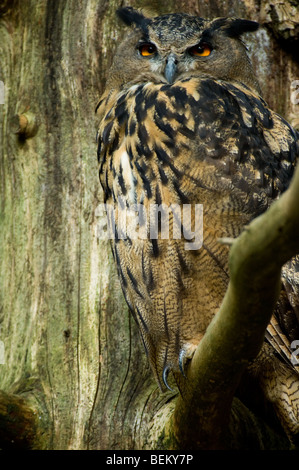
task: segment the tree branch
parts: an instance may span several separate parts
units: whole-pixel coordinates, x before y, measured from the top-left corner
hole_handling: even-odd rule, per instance
[[[299,228],[299,168],[297,168],[292,182],[288,190],[270,207],[268,211],[254,220],[233,244],[230,251],[230,282],[220,310],[214,318],[198,347],[187,371],[187,379],[182,384],[182,395],[178,398],[173,417],[173,432],[180,448],[225,448],[233,397],[243,372],[250,361],[255,358],[262,346],[265,332],[280,292],[281,267],[298,252]]]

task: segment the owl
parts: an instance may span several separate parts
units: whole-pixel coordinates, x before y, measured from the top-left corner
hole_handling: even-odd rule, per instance
[[[259,24],[253,21],[235,18],[218,18],[210,20],[184,14],[170,14],[149,18],[141,12],[127,6],[118,10],[118,15],[128,28],[127,34],[117,49],[104,92],[97,107],[99,119],[98,140],[99,175],[108,215],[113,254],[125,299],[138,325],[152,371],[162,391],[169,386],[169,371],[176,377],[184,376],[187,365],[213,317],[219,309],[229,282],[228,258],[229,246],[219,243],[220,238],[236,238],[250,221],[265,211],[270,205],[289,185],[298,154],[298,135],[286,121],[270,109],[263,99],[242,38],[242,34],[257,31]],[[290,342],[299,338],[298,319],[299,292],[298,259],[294,258],[283,270],[281,296],[268,328],[264,348],[247,372],[257,377],[265,395],[273,404],[288,435],[298,433],[299,402],[298,375],[290,360]]]

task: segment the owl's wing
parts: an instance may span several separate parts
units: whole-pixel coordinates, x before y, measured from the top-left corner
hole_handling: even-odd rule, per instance
[[[280,357],[290,366],[294,368],[299,374],[299,267],[299,254],[285,264],[282,270],[282,290],[276,308],[268,326],[265,335],[267,340],[272,346]],[[272,163],[272,170],[275,169],[275,160],[278,156],[281,160],[281,166],[279,170],[281,180],[275,195],[273,194],[272,200],[277,198],[288,186],[290,181],[291,173],[285,179],[283,176],[286,169],[291,167],[294,169],[298,161],[299,151],[298,152],[299,138],[299,133],[295,130],[280,116],[270,110],[270,118],[274,124],[269,126],[265,125],[263,128],[263,136],[274,159]],[[250,96],[250,92],[246,92],[247,96]],[[232,94],[237,94],[232,89]],[[257,103],[254,97],[252,97],[255,103]],[[261,99],[261,104],[264,104]],[[257,115],[258,111],[254,113]]]
[[[266,338],[281,358],[299,374],[299,254],[288,262],[282,269],[282,288],[279,301],[266,331]]]
[[[276,308],[266,331],[266,338],[281,358],[299,374],[299,281],[299,255],[298,254],[283,266],[281,279],[282,283],[282,287],[280,297]],[[283,142],[284,138],[284,133],[279,137],[276,132],[272,133],[268,143],[275,153],[275,148],[277,144],[287,150],[287,145]],[[294,140],[295,144],[297,140],[297,149],[299,142],[299,133],[293,130]],[[273,113],[274,118],[279,120],[284,126],[285,121],[279,116]],[[298,149],[297,151],[297,157],[294,161],[294,166],[298,163]]]

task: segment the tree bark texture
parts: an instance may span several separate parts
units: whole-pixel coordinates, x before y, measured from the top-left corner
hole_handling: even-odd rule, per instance
[[[95,117],[95,107],[103,89],[116,45],[122,38],[123,30],[115,15],[115,10],[120,6],[144,7],[159,14],[179,11],[207,17],[226,16],[242,17],[260,21],[263,27],[247,42],[264,97],[270,106],[292,123],[297,126],[299,107],[291,98],[292,92],[291,83],[299,78],[299,65],[295,56],[298,45],[298,1],[285,1],[286,9],[281,11],[281,2],[261,0],[210,0],[159,1],[57,0],[1,0],[0,5],[0,79],[5,84],[5,102],[0,107],[0,339],[4,347],[4,359],[0,365],[0,389],[8,401],[18,397],[18,406],[21,414],[20,425],[25,432],[29,422],[40,430],[32,437],[24,438],[30,448],[55,449],[138,449],[167,447],[159,423],[167,420],[173,411],[172,393],[160,394],[151,374],[135,323],[129,314],[121,292],[108,241],[99,240],[97,229],[97,208],[103,197],[98,178],[95,137],[98,123]],[[9,438],[0,444],[4,448],[16,445],[16,439]]]

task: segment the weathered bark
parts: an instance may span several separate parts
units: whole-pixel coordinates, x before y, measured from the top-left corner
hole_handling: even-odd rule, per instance
[[[97,235],[97,206],[103,200],[98,178],[95,137],[97,125],[94,110],[101,93],[115,47],[123,33],[114,13],[122,2],[118,0],[54,0],[2,1],[0,5],[0,79],[5,83],[5,104],[0,106],[0,191],[1,195],[0,274],[0,338],[5,348],[5,363],[0,365],[0,389],[24,401],[18,411],[20,428],[27,429],[27,410],[36,432],[21,441],[26,448],[83,449],[135,449],[176,447],[170,420],[175,406],[171,392],[161,395],[150,372],[136,326],[129,314],[121,293],[108,242],[99,239]],[[269,28],[272,20],[267,16],[267,26],[247,40],[265,100],[277,111],[290,121],[298,119],[298,105],[291,102],[291,83],[299,77],[299,66],[294,57],[294,50],[281,47]],[[254,1],[193,0],[160,2],[135,0],[129,3],[133,6],[147,6],[159,13],[183,11],[207,17],[231,15],[264,20],[266,1],[260,9]],[[266,446],[268,431],[239,401],[234,400],[232,417],[240,427],[234,448],[246,443],[251,428],[252,447]],[[264,430],[254,439],[256,427]]]

